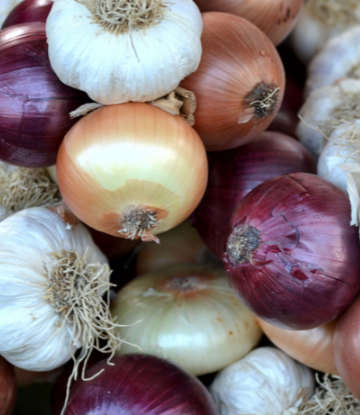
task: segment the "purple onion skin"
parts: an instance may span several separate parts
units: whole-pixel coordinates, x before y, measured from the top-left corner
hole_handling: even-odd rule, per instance
[[[55,164],[58,149],[65,134],[77,121],[70,119],[69,113],[90,100],[86,94],[63,84],[51,68],[48,56],[48,48],[44,22],[33,22],[13,26],[0,31],[0,159],[11,164],[26,167],[45,167]]]
[[[360,263],[359,258],[360,248],[358,228],[350,225],[350,205],[347,195],[330,183],[317,176],[304,173],[294,173],[270,179],[257,187],[245,197],[232,217],[232,234],[237,229],[251,229],[243,243],[248,247],[252,245],[246,258],[246,248],[235,256],[242,264],[233,259],[229,252],[230,235],[226,251],[223,258],[230,284],[247,306],[263,319],[278,327],[301,330],[314,328],[332,321],[346,310],[357,294],[360,287]],[[258,240],[254,236],[254,231],[259,233]]]
[[[154,356],[139,354],[129,354],[116,357],[112,361],[115,365],[110,367],[105,359],[96,364],[86,371],[87,379],[97,373],[102,369],[106,369],[99,376],[90,381],[77,380],[71,390],[70,399],[65,414],[70,415],[185,415],[218,415],[217,409],[211,397],[203,384],[195,377],[169,361]],[[59,412],[52,412],[53,415],[59,415]]]
[[[316,164],[311,155],[303,145],[294,139],[280,133],[270,132],[264,132],[258,136],[257,140],[246,145],[227,151],[209,153],[209,180],[206,192],[200,204],[191,217],[193,224],[211,251],[220,258],[224,252],[232,214],[238,206],[241,200],[254,188],[268,179],[287,173],[298,172],[316,173]]]
[[[8,16],[2,25],[2,29],[18,24],[26,23],[31,22],[43,22],[45,23],[54,1],[48,0],[24,0],[15,7]]]

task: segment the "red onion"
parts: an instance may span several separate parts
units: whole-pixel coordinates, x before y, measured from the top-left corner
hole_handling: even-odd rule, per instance
[[[55,164],[57,151],[65,134],[77,120],[70,120],[69,112],[90,101],[86,94],[62,84],[51,68],[48,56],[48,49],[45,30],[45,24],[40,22],[33,22],[13,26],[0,31],[0,148],[0,159],[9,163],[25,167],[45,167]]]
[[[316,165],[310,154],[298,141],[279,133],[266,132],[259,135],[256,141],[231,150],[209,154],[209,183],[204,197],[192,216],[192,220],[200,235],[213,253],[220,258],[225,250],[226,237],[228,233],[232,214],[246,194],[267,179],[283,174],[299,171],[311,173],[316,173]]]
[[[8,16],[2,25],[2,29],[18,24],[32,22],[46,22],[47,17],[53,5],[53,1],[49,0],[24,0],[16,6]]]
[[[73,384],[68,405],[65,415],[117,415],[121,414],[142,415],[218,415],[215,404],[203,384],[195,377],[169,361],[148,355],[136,354],[129,354],[113,358],[114,366],[108,365],[106,359],[99,362],[86,371],[85,376],[89,378],[104,369],[102,373],[91,381],[85,381],[79,380]],[[52,406],[52,415],[58,415],[59,411]]]
[[[227,246],[223,258],[231,285],[249,308],[262,318],[272,324],[283,328],[310,329],[327,323],[333,320],[345,311],[360,289],[360,263],[358,259],[360,250],[358,228],[350,226],[350,203],[347,195],[334,185],[315,175],[304,173],[293,173],[271,179],[258,186],[244,198],[232,217],[232,230],[227,241]]]
[[[16,398],[17,390],[17,386],[16,382],[15,373],[13,366],[9,363],[0,355],[0,415],[10,415],[14,407]]]

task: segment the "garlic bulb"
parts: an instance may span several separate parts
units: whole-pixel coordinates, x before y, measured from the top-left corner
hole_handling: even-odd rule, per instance
[[[133,101],[148,102],[163,96],[174,90],[185,77],[196,70],[200,62],[202,22],[200,11],[192,0],[151,0],[147,1],[139,0],[55,0],[47,20],[46,29],[49,47],[49,56],[52,68],[63,83],[86,92],[94,100],[105,105]]]
[[[360,161],[358,156],[359,146],[350,144],[360,140],[360,120],[348,125],[343,125],[335,129],[330,136],[330,140],[323,149],[318,162],[318,175],[331,182],[340,188],[346,193],[348,193],[351,204],[351,225],[359,225],[360,213]]]
[[[10,13],[22,0],[1,0],[0,3],[0,28],[7,17]]]
[[[11,165],[4,162],[0,161],[0,221],[15,212],[31,207],[49,207],[59,205],[61,198],[60,193],[57,185],[51,181],[51,180],[45,168],[25,168]]]
[[[97,337],[107,339],[114,349],[120,345],[116,337],[112,335],[113,325],[110,319],[107,304],[100,298],[108,290],[110,271],[105,257],[93,242],[89,233],[80,223],[76,224],[75,218],[59,210],[59,214],[47,208],[30,208],[19,212],[2,221],[0,227],[0,354],[13,364],[23,369],[35,371],[48,371],[60,366],[73,357],[76,349],[83,347],[83,357],[94,347],[98,348]]]
[[[328,41],[318,55],[311,62],[308,69],[308,77],[306,85],[306,89],[307,93],[326,85],[330,85],[343,78],[360,79],[360,26],[355,27]]]
[[[131,343],[138,345],[144,352],[168,358],[182,366],[195,375],[201,375],[218,371],[247,354],[258,342],[262,334],[255,317],[236,296],[228,284],[225,271],[221,268],[212,267],[208,268],[192,264],[178,265],[140,276],[133,280],[118,293],[112,308],[112,314],[123,324],[129,327],[119,327],[119,336]],[[122,354],[139,352],[134,346],[124,343],[118,353]]]
[[[329,39],[360,23],[360,5],[358,0],[309,0],[306,4],[301,13],[297,24],[291,35],[291,40],[293,48],[296,54],[301,61],[306,64],[317,54],[326,42]]]
[[[344,79],[335,84],[316,89],[308,96],[299,113],[301,122],[300,120],[296,130],[296,135],[302,143],[312,154],[317,160],[326,142],[326,139],[337,126],[348,123],[360,118],[360,81],[352,79]]]
[[[289,415],[297,413],[297,409],[302,402],[310,397],[314,388],[314,380],[310,369],[296,362],[279,350],[269,347],[263,347],[254,350],[241,360],[228,367],[219,373],[210,387],[210,391],[217,405],[220,415],[250,415]]]

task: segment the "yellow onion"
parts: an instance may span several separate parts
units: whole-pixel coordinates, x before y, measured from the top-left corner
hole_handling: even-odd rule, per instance
[[[216,262],[216,259],[206,246],[195,229],[191,226],[190,221],[186,220],[175,228],[163,234],[161,238],[161,244],[144,244],[137,257],[136,271],[139,276],[144,273],[156,271],[171,265],[185,263],[191,263],[204,264]]]
[[[286,353],[291,357],[309,367],[326,373],[337,374],[337,370],[335,365],[334,346],[333,341],[337,320],[331,322],[325,325],[308,330],[289,330],[276,327],[259,318],[258,322],[263,331],[266,335],[275,345]]]
[[[255,317],[242,303],[228,285],[225,272],[222,267],[206,267],[192,264],[174,266],[152,273],[145,274],[133,280],[118,293],[112,308],[112,314],[121,325],[129,325],[118,329],[120,337],[131,344],[122,343],[119,354],[144,352],[168,358],[182,366],[195,375],[201,375],[218,371],[246,355],[258,342],[262,334]]]
[[[130,239],[141,239],[145,241],[158,240],[155,235],[173,228],[187,218],[200,202],[206,188],[208,169],[205,149],[198,135],[182,117],[171,115],[160,109],[144,103],[129,103],[103,107],[85,116],[66,135],[59,151],[56,168],[60,190],[65,202],[69,208],[79,219],[92,228],[112,235]]]

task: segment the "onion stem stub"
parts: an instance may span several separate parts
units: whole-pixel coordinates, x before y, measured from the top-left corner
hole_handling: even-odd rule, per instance
[[[81,4],[87,7],[92,14],[94,22],[106,29],[111,33],[118,34],[124,34],[136,30],[145,29],[160,22],[164,16],[165,7],[162,0],[76,0]]]
[[[278,109],[279,99],[279,94],[280,88],[275,85],[267,85],[263,82],[261,82],[245,97],[245,103],[249,106],[254,108],[254,114],[256,118],[264,118],[274,113]]]
[[[251,261],[253,251],[259,246],[259,239],[260,231],[253,227],[246,225],[238,225],[234,230],[229,237],[227,244],[227,254],[232,264],[240,264]]]

